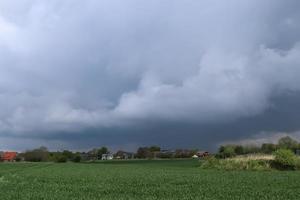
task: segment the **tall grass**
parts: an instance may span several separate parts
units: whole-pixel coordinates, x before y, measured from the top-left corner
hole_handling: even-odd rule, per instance
[[[300,159],[294,154],[290,150],[280,149],[273,154],[275,155],[256,154],[246,155],[223,159],[216,159],[215,157],[211,157],[207,159],[202,163],[201,168],[206,169],[230,170],[249,170],[256,171],[279,170],[295,170],[300,169]]]
[[[206,159],[202,165],[201,164],[201,168],[205,169],[209,169],[228,170],[245,170],[260,171],[264,171],[271,170],[271,162],[270,160],[260,159],[240,158],[235,158],[237,159],[232,158],[228,159],[217,159],[213,157]]]

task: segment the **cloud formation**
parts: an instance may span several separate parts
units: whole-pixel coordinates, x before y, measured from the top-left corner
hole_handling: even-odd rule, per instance
[[[185,122],[197,124],[210,124],[231,123],[237,120],[262,114],[273,105],[272,98],[290,93],[298,93],[300,89],[299,77],[300,69],[300,16],[299,12],[300,4],[297,0],[265,1],[252,0],[246,1],[231,0],[224,2],[207,0],[183,2],[178,0],[141,2],[136,0],[122,1],[98,1],[94,0],[80,1],[46,1],[26,0],[21,3],[13,0],[0,3],[0,135],[28,136],[38,134],[43,137],[60,132],[80,132],[86,129],[129,128],[143,126],[149,122],[172,123]]]

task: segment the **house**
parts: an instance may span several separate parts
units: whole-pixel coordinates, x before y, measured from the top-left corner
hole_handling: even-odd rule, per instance
[[[107,153],[109,154],[102,154],[102,158],[100,159],[105,160],[112,160],[113,158],[113,154]]]
[[[193,155],[192,158],[195,158],[193,159],[200,158],[196,155]]]
[[[209,152],[205,151],[197,151],[196,156],[197,154],[198,158],[202,158],[207,157],[210,155]]]
[[[122,151],[120,149],[115,155],[116,158],[119,159],[133,159],[134,157],[134,153]]]
[[[10,162],[15,161],[17,156],[17,152],[4,152],[1,157],[2,162],[3,161],[7,161]]]

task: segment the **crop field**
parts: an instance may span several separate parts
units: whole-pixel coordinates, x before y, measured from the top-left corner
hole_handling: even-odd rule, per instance
[[[282,200],[295,199],[300,199],[300,172],[289,172],[271,171],[263,172],[241,171],[222,171],[204,170],[199,168],[199,162],[195,160],[182,160],[144,161],[112,161],[93,163],[66,163],[62,164],[56,163],[0,163],[0,190],[1,200],[32,200],[39,199],[48,200],[53,199],[62,200],[66,199],[79,200],[90,200],[107,199],[111,200],[122,199],[152,200],[153,199],[171,200],[198,199],[206,200],[225,199],[231,200],[238,199],[250,199],[265,200],[275,199]]]

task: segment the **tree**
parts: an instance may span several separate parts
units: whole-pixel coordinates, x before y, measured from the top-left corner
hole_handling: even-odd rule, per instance
[[[139,147],[137,151],[136,156],[138,158],[147,158],[151,157],[151,155],[150,157],[151,153],[148,147]]]
[[[75,155],[73,159],[71,160],[74,162],[79,163],[81,160],[81,156],[79,155]]]
[[[229,146],[225,146],[223,154],[225,158],[232,157],[236,155],[235,153],[235,149],[234,146],[228,145]]]
[[[64,150],[62,153],[62,155],[68,159],[68,160],[72,160],[74,157],[74,156],[73,152],[72,152],[68,150]]]
[[[175,152],[175,158],[190,158],[197,153],[197,150],[191,149],[193,150],[187,149],[176,149]]]
[[[274,162],[282,169],[293,169],[293,170],[299,167],[299,160],[295,154],[289,149],[279,149],[273,154],[275,155],[275,159]]]
[[[223,146],[220,146],[218,151],[219,153],[223,153],[225,149],[225,146],[221,145]]]
[[[161,152],[156,155],[156,157],[161,158],[173,158],[174,156],[173,152],[167,152],[169,151],[165,152]]]
[[[47,148],[42,146],[42,147],[35,149],[27,151],[23,154],[25,161],[35,162],[48,161],[49,159],[49,153]]]
[[[277,145],[276,144],[268,143],[264,143],[263,145],[262,143],[261,150],[262,152],[267,154],[271,154],[272,153],[277,149]]]
[[[261,152],[261,148],[255,145],[248,145],[243,147],[244,149],[244,154],[248,154],[259,153]]]
[[[155,158],[157,158],[159,156],[161,148],[158,146],[150,146],[149,149],[150,153],[148,157]]]
[[[103,154],[105,154],[109,153],[108,148],[106,147],[102,147],[97,150],[97,155],[98,159],[101,159]]]
[[[87,152],[87,159],[90,160],[97,160],[98,158],[98,149],[95,148],[93,149],[92,150]]]
[[[222,146],[219,148],[219,152],[217,156],[217,157],[224,158],[232,157],[236,155],[235,150],[235,146],[233,145],[225,145],[227,146]]]
[[[290,137],[288,136],[284,137],[283,137],[279,139],[278,144],[279,148],[290,149],[294,151],[296,150],[298,146],[298,142]]]
[[[235,154],[240,155],[244,154],[244,150],[243,146],[239,145],[235,146],[235,150],[234,148]]]
[[[55,162],[62,163],[67,162],[68,158],[64,155],[61,153],[59,154],[57,154],[55,158]]]
[[[162,149],[158,146],[151,146],[149,149],[150,152],[158,152]]]

